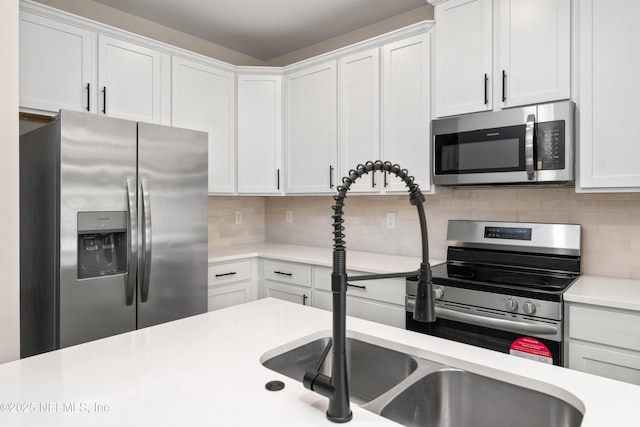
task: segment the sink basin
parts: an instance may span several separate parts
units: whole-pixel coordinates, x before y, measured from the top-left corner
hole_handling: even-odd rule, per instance
[[[425,375],[402,391],[384,406],[380,415],[407,426],[451,427],[456,426],[491,427],[511,426],[528,427],[578,427],[581,423],[583,416],[576,408],[560,399],[540,392],[457,369],[442,369]]]
[[[347,338],[347,364],[350,396],[353,402],[360,404],[371,401],[401,382],[417,369],[418,364],[415,358],[406,354],[353,338]],[[309,370],[315,369],[331,338],[318,339],[264,361],[263,365],[268,368],[301,382],[305,373]],[[331,375],[331,352],[329,352],[319,372],[327,375]]]
[[[579,427],[582,422],[584,409],[578,410],[579,400],[565,391],[548,384],[527,380],[531,387],[547,390],[572,402],[529,388],[516,385],[524,379],[513,378],[513,383],[499,380],[432,361],[415,355],[421,351],[363,334],[347,331],[347,363],[350,399],[362,408],[406,426],[455,427],[465,426],[482,427]],[[330,341],[325,335],[317,334],[272,350],[264,354],[261,360],[264,366],[300,382],[307,371],[316,369]],[[320,369],[324,375],[331,375],[331,353],[329,352]]]

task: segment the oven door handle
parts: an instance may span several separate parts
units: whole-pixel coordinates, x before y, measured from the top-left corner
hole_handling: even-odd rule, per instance
[[[555,335],[559,332],[557,326],[548,324],[538,323],[528,323],[517,321],[493,318],[455,311],[436,307],[436,317],[473,324],[477,326],[483,326],[505,331],[516,333],[546,335]]]
[[[437,307],[435,309],[436,318],[440,318],[449,320],[458,321],[478,326],[482,326],[504,331],[516,333],[546,335],[554,335],[558,334],[558,327],[555,325],[540,323],[529,323],[511,320],[493,318]],[[415,302],[412,298],[406,298],[406,311],[413,313]]]

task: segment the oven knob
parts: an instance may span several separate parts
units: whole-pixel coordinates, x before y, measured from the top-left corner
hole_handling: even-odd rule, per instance
[[[514,312],[517,310],[518,306],[518,305],[517,301],[513,298],[508,298],[505,302],[506,309],[510,312]]]
[[[433,288],[433,293],[434,299],[441,299],[444,295],[444,290],[443,288],[438,286]]]
[[[522,307],[525,314],[530,315],[535,313],[536,309],[536,308],[534,303],[530,301],[526,301],[523,305],[523,307]]]

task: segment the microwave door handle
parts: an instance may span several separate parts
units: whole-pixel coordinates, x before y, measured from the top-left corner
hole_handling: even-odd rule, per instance
[[[531,114],[527,118],[526,128],[525,135],[525,162],[527,175],[527,179],[532,182],[535,178],[534,159],[534,137],[535,115]]]

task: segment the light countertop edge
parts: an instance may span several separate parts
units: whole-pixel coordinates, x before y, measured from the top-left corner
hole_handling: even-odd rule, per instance
[[[227,262],[257,257],[329,267],[332,266],[332,248],[328,248],[298,245],[271,243],[256,243],[254,244],[247,244],[213,247],[209,249],[209,263]],[[420,257],[403,256],[370,252],[356,251],[347,249],[346,254],[347,269],[374,273],[385,273],[409,271],[413,271],[418,269],[421,261]],[[445,261],[431,258],[429,263],[433,266]]]
[[[564,299],[566,302],[587,304],[600,306],[608,308],[613,308],[629,310],[640,312],[640,280],[596,276],[582,275],[564,294]]]
[[[307,390],[300,383],[261,366],[261,359],[274,354],[275,348],[305,341],[304,337],[331,333],[331,312],[268,298],[252,302],[0,365],[0,402],[77,404],[75,408],[52,412],[50,406],[38,407],[31,413],[0,412],[2,426],[97,426],[172,426],[176,425],[273,426],[334,425],[325,418],[327,399]],[[376,344],[387,340],[396,348],[430,360],[541,391],[569,401],[585,414],[581,427],[612,425],[618,427],[637,426],[637,404],[640,400],[640,387],[596,376],[355,318],[348,317],[347,326],[350,333],[370,335]],[[352,404],[354,416],[351,426],[371,426],[398,425]],[[282,380],[286,386],[281,392],[268,392],[264,385],[271,380]],[[82,404],[94,412],[81,412]],[[96,405],[108,409],[102,412],[94,409]]]

